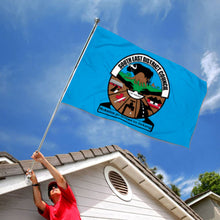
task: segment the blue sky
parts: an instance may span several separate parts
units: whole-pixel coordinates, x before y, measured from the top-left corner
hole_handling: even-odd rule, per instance
[[[140,152],[145,155],[150,167],[157,166],[159,170],[164,176],[166,184],[175,183],[181,190],[183,199],[188,198],[194,183],[201,173],[213,171],[220,173],[219,155],[220,105],[220,46],[218,42],[220,38],[220,17],[219,13],[220,5],[219,0],[205,1],[143,0],[136,1],[128,0],[111,0],[48,1],[38,0],[34,1],[22,0],[2,0],[0,6],[0,106],[0,150],[8,152],[18,159],[29,159],[33,151],[37,149],[51,116],[77,60],[85,42],[93,26],[95,17],[100,17],[101,21],[99,25],[117,34],[138,46],[183,66],[201,78],[207,81],[208,90],[189,149],[153,139],[139,133],[116,122],[98,118],[80,110],[61,104],[42,147],[42,152],[48,156],[91,148],[101,147],[111,144],[118,144],[122,149],[127,149],[135,155]]]

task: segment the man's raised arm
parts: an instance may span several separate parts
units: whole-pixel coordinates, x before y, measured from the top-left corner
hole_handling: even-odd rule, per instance
[[[46,158],[45,158],[41,152],[40,152],[37,151],[33,153],[32,157],[35,161],[39,162],[46,167],[51,174],[54,178],[58,185],[64,189],[68,188],[67,187],[67,183],[65,179],[54,166],[50,164]]]
[[[40,188],[40,186],[38,182],[35,174],[34,171],[28,170],[27,169],[26,175],[28,175],[30,174],[30,177],[31,175],[30,179],[32,182],[33,192],[34,202],[37,207],[38,207],[43,213],[46,207],[46,204],[42,199]]]

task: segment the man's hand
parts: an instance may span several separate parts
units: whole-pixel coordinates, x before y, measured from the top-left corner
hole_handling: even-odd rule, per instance
[[[41,163],[45,161],[45,158],[41,152],[37,151],[35,151],[31,157],[33,159],[37,162],[40,162]]]
[[[32,182],[32,184],[37,184],[38,183],[37,178],[33,170],[28,169],[26,172],[26,176],[30,175],[30,179]]]

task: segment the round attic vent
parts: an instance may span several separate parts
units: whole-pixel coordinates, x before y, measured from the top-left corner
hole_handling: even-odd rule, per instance
[[[104,170],[104,174],[107,182],[110,187],[115,194],[120,198],[126,201],[130,201],[132,196],[132,193],[128,183],[121,173],[115,168],[110,166],[106,166]]]

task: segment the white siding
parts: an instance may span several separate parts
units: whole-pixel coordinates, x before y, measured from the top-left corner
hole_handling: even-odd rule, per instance
[[[101,165],[92,167],[73,174],[68,175],[66,177],[72,188],[76,196],[78,203],[78,207],[81,214],[82,220],[99,219],[129,219],[133,220],[138,219],[138,220],[145,219],[143,220],[152,219],[158,220],[169,219],[176,219],[173,214],[163,207],[147,193],[143,190],[133,181],[125,175],[124,175],[128,182],[131,188],[133,193],[132,200],[128,202],[121,199],[116,196],[112,191],[108,185],[104,177],[103,171],[106,164]]]
[[[32,219],[35,220],[42,219],[42,218],[37,212],[33,202],[32,191],[31,187],[27,187],[27,188],[2,195],[0,197],[0,219],[3,220],[28,220]]]
[[[124,175],[128,182],[133,192],[132,200],[128,202],[122,200],[113,193],[105,180],[103,170],[106,164],[102,164],[67,175],[66,178],[72,189],[76,197],[82,220],[91,220],[95,219],[110,220],[110,219],[121,220],[162,220],[167,219],[172,220],[176,219],[170,211],[161,206],[159,202],[157,201],[142,189],[132,180],[125,175]],[[14,219],[19,220],[31,220],[29,219],[37,220],[43,219],[38,213],[36,208],[33,202],[31,185],[24,189],[9,193],[0,196],[0,220],[10,220]],[[41,183],[42,195],[46,202],[50,203],[50,202],[47,196],[47,185],[49,181]]]
[[[218,210],[215,206],[212,199],[209,197],[206,198],[192,205],[191,204],[191,208],[195,210],[203,219],[210,220],[219,220],[220,218],[220,214]]]

